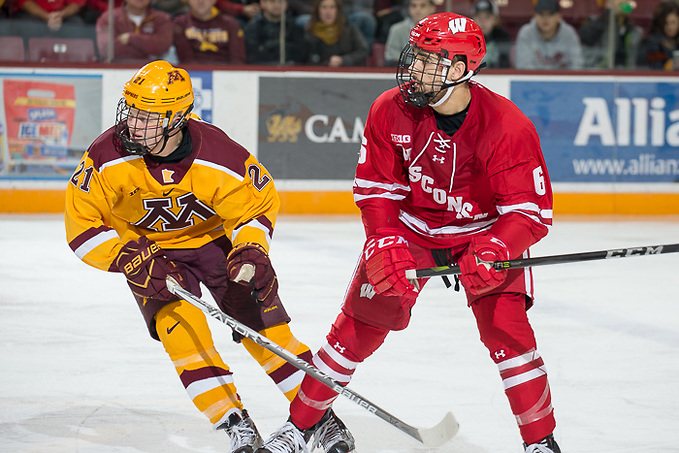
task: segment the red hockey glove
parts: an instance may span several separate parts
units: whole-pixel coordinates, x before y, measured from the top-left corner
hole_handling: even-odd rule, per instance
[[[399,296],[414,300],[418,294],[415,285],[405,278],[405,269],[412,269],[416,268],[416,262],[408,248],[408,242],[399,234],[381,235],[390,231],[379,230],[380,235],[368,237],[364,247],[363,255],[366,265],[368,280],[378,294],[389,296]]]
[[[278,281],[267,252],[260,244],[248,242],[240,244],[232,249],[227,258],[227,274],[230,280],[245,285],[252,285],[253,289],[253,296],[256,301],[267,307],[271,306],[277,298],[278,292]],[[251,265],[250,269],[247,268],[243,269],[244,265]]]
[[[138,241],[131,240],[123,246],[118,255],[115,262],[119,270],[124,273],[133,292],[140,297],[168,302],[180,299],[168,290],[166,284],[166,276],[172,276],[182,287],[187,288],[183,272],[171,261],[164,255],[163,251],[157,244],[143,235]]]
[[[467,290],[474,295],[479,295],[487,292],[503,283],[506,277],[506,270],[499,271],[491,267],[488,263],[500,261],[508,260],[510,255],[509,250],[505,244],[499,239],[489,235],[487,236],[476,237],[472,239],[465,253],[459,261],[461,272],[460,280]]]

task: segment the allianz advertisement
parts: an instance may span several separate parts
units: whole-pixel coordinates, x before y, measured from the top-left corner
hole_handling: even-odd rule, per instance
[[[647,82],[618,80],[609,82],[583,81],[511,81],[511,100],[534,122],[539,134],[552,182],[592,182],[615,183],[654,182],[679,182],[679,83],[662,82],[662,78]]]
[[[622,77],[603,82],[591,77],[553,80],[547,76],[536,80],[511,80],[510,85],[511,99],[533,122],[538,130],[552,182],[618,183],[679,182],[679,83],[664,82],[662,78],[626,80]],[[259,158],[278,179],[349,180],[353,178],[365,122],[370,105],[379,94],[395,85],[394,79],[278,77],[274,75],[260,78],[259,131],[258,144]]]

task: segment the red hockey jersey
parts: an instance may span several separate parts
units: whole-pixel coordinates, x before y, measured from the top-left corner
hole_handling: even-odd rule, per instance
[[[368,237],[385,227],[402,229],[410,239],[425,247],[438,248],[458,246],[468,242],[473,235],[488,232],[502,239],[509,247],[513,258],[519,256],[532,244],[547,234],[552,218],[552,190],[537,134],[533,124],[512,102],[477,83],[470,82],[471,102],[462,126],[451,137],[438,128],[432,108],[416,108],[405,104],[398,88],[386,91],[373,103],[367,120],[354,183],[354,200],[361,210]]]

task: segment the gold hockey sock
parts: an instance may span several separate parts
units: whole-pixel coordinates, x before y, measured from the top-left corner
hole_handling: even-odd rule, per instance
[[[293,400],[301,383],[305,373],[278,356],[247,338],[243,338],[242,342],[246,349],[259,364],[274,382],[289,401]],[[260,331],[259,333],[278,345],[308,362],[311,361],[312,355],[308,347],[293,336],[288,325],[284,323]]]
[[[233,381],[232,373],[216,351],[206,318],[202,311],[185,301],[179,301],[164,306],[156,315],[156,329],[163,346],[170,357],[189,396],[197,408],[217,427],[225,422],[232,413],[242,410],[242,406]]]

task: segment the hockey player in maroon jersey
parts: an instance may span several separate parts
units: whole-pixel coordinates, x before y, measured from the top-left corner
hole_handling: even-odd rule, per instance
[[[371,107],[365,127],[354,185],[354,199],[361,211],[367,239],[338,317],[312,362],[344,385],[349,382],[357,366],[381,345],[390,331],[406,328],[417,299],[427,279],[408,281],[404,270],[457,263],[462,271],[460,279],[477,322],[480,337],[497,367],[528,453],[561,453],[552,435],[555,425],[547,374],[525,311],[532,305],[532,280],[530,270],[497,271],[486,263],[526,256],[529,247],[547,234],[552,218],[552,192],[535,127],[513,103],[470,79],[481,69],[486,47],[482,32],[471,19],[452,13],[438,13],[423,19],[411,30],[409,43],[402,52],[397,73],[398,86],[380,95]],[[308,430],[324,418],[335,417],[329,409],[338,393],[307,375],[290,407],[290,418],[257,452],[268,453],[307,451],[306,443],[312,436]],[[353,452],[353,438],[338,420],[334,446],[324,446],[326,453]]]
[[[230,436],[232,453],[252,453],[261,443],[261,439],[237,392],[232,372],[216,351],[206,318],[201,310],[171,294],[166,288],[165,277],[171,275],[184,287],[199,295],[201,283],[207,288],[223,311],[306,361],[312,357],[309,348],[294,337],[288,326],[289,318],[278,296],[278,283],[268,252],[280,203],[272,178],[261,164],[245,149],[216,127],[191,117],[194,95],[188,73],[163,61],[155,61],[141,68],[125,86],[117,111],[116,124],[96,139],[83,156],[68,185],[66,204],[66,232],[70,247],[85,263],[102,270],[122,273],[126,278],[153,338],[161,341],[194,405],[207,417],[216,429],[224,429]],[[251,340],[234,338],[250,353],[289,400],[293,399],[304,373]]]

